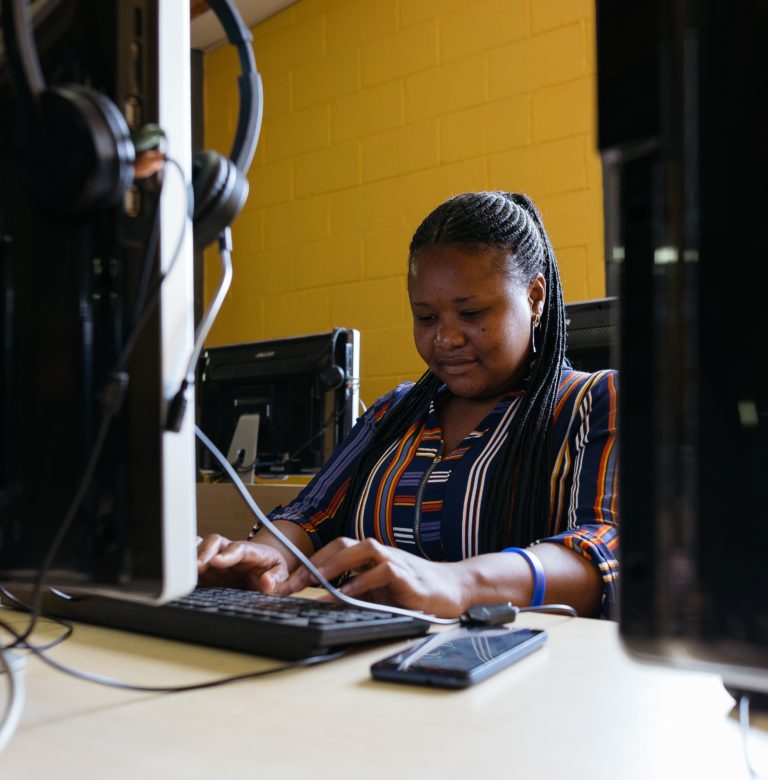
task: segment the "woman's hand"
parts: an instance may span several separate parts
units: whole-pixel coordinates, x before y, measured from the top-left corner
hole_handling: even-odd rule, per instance
[[[462,582],[462,568],[460,563],[431,562],[399,549],[383,545],[371,538],[360,542],[347,538],[337,538],[321,549],[310,560],[327,579],[332,580],[345,572],[354,572],[354,576],[340,590],[347,595],[378,603],[400,606],[446,617],[460,616],[465,610],[467,594]],[[317,583],[313,575],[301,565],[277,590],[282,593],[291,593]]]
[[[288,579],[288,567],[285,559],[281,553],[272,547],[247,541],[232,541],[218,534],[212,534],[198,541],[198,571],[200,583],[204,585],[247,589],[270,593],[274,592]]]

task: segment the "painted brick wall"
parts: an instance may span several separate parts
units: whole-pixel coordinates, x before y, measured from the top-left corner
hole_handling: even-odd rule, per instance
[[[601,165],[596,150],[594,15],[592,0],[301,0],[254,28],[254,49],[265,90],[265,117],[259,146],[249,177],[251,188],[248,204],[233,226],[235,283],[208,341],[213,345],[318,332],[339,325],[362,331],[362,398],[368,403],[403,379],[416,378],[424,368],[413,347],[405,283],[407,248],[412,233],[429,210],[454,193],[475,189],[501,189],[527,192],[541,209],[558,257],[566,295],[570,302],[604,295]],[[205,61],[205,145],[227,152],[231,144],[237,109],[235,81],[239,68],[234,50],[226,46],[208,54]],[[218,274],[218,260],[210,250],[205,262],[208,295]]]

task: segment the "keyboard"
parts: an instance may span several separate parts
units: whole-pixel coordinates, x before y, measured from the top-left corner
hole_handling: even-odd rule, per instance
[[[48,592],[43,603],[44,614],[167,638],[270,657],[293,660],[329,653],[352,645],[421,635],[427,631],[429,624],[416,618],[350,606],[342,603],[328,603],[300,597],[271,595],[237,589],[200,587],[184,598],[162,605],[149,605],[96,596],[67,598]]]

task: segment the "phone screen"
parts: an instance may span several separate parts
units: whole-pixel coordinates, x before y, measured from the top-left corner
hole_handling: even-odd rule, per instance
[[[376,663],[371,668],[374,678],[455,687],[463,687],[481,680],[531,652],[542,645],[546,638],[546,632],[535,629],[513,629],[502,627],[485,628],[481,627],[465,627],[434,634],[416,645]]]

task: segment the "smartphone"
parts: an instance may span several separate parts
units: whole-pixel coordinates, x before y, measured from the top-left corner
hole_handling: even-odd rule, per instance
[[[503,627],[464,627],[433,634],[415,645],[371,665],[371,673],[374,679],[453,688],[463,688],[479,682],[543,646],[547,638],[547,631],[536,629],[514,629]]]

